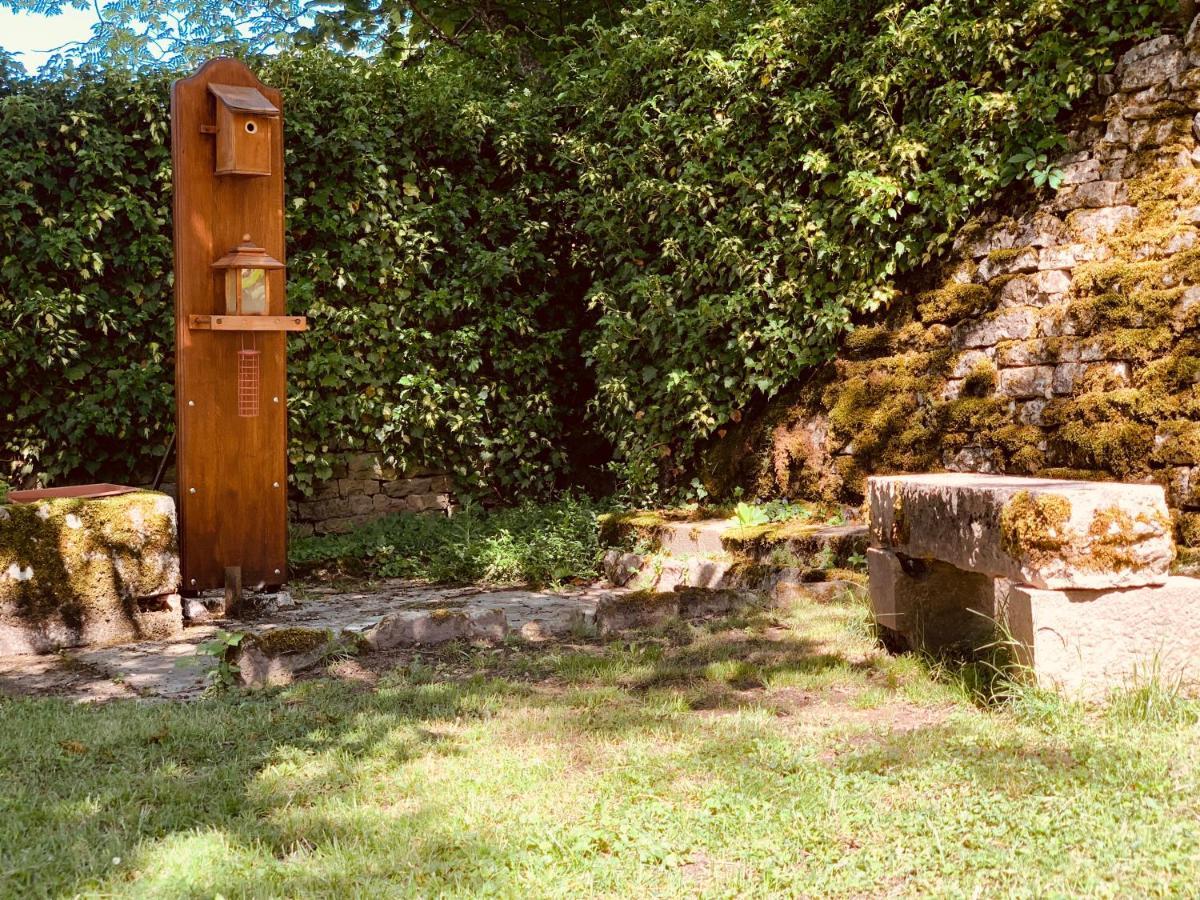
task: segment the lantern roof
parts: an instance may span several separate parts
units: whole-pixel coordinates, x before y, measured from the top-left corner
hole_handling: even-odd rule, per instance
[[[216,269],[244,268],[273,269],[283,269],[285,265],[268,254],[265,249],[253,243],[249,234],[244,234],[240,244],[236,248],[213,263],[212,267]]]

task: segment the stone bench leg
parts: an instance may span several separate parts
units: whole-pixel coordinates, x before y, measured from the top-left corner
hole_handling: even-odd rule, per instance
[[[909,559],[886,550],[872,548],[867,551],[872,609],[877,625],[893,633],[884,638],[899,637],[898,645],[938,653],[954,650],[975,651],[996,640],[997,591],[1004,592],[1008,582],[976,573],[966,572],[948,564],[936,561]]]
[[[1169,686],[1191,688],[1200,685],[1200,632],[1194,622],[1200,607],[1200,580],[1174,576],[1161,586],[1104,590],[1044,590],[1021,585],[1010,589],[1005,621],[1014,642],[1017,660],[1031,669],[1038,685],[1081,699],[1100,700],[1113,688],[1134,687],[1156,678]]]

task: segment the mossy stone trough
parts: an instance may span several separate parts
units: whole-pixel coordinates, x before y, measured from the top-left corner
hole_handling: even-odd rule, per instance
[[[0,654],[45,653],[68,647],[95,646],[169,637],[182,631],[175,504],[168,495],[146,491],[132,491],[118,495],[95,498],[52,498],[0,505]]]

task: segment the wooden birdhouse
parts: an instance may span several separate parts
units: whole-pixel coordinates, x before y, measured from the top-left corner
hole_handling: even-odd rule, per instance
[[[279,126],[280,110],[259,91],[252,87],[211,83],[207,88],[216,100],[216,175],[272,175],[272,131]]]

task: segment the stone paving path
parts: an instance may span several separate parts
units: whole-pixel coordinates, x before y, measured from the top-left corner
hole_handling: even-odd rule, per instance
[[[180,637],[166,641],[150,641],[111,647],[74,649],[51,655],[0,657],[0,696],[58,696],[82,702],[99,702],[122,698],[186,700],[200,695],[207,686],[206,674],[214,663],[210,657],[198,654],[198,647],[222,629],[259,633],[289,627],[328,629],[334,633],[365,631],[388,615],[403,611],[447,609],[468,611],[503,610],[511,632],[526,640],[536,641],[561,636],[591,621],[600,599],[615,592],[612,588],[595,586],[554,592],[522,589],[491,590],[474,587],[433,586],[409,581],[395,580],[369,583],[356,591],[323,586],[297,585],[295,605],[248,620],[221,620],[186,628]]]

